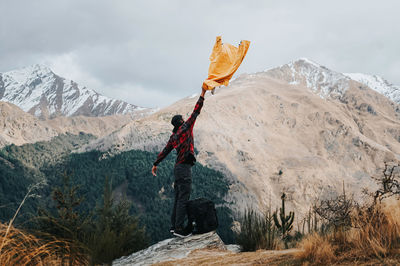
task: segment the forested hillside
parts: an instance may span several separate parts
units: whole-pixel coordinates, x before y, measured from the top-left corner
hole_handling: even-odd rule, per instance
[[[91,135],[85,134],[74,135],[70,134],[56,136],[50,141],[43,141],[32,144],[25,144],[20,146],[10,145],[5,147],[0,150],[0,218],[2,221],[10,219],[14,215],[15,211],[27,192],[28,187],[43,181],[43,190],[35,190],[34,192],[39,196],[34,199],[28,199],[27,203],[23,205],[23,210],[19,215],[19,221],[27,221],[36,211],[36,206],[40,203],[45,205],[47,198],[45,197],[51,189],[52,185],[46,177],[42,170],[65,159],[73,149],[80,145],[86,144],[90,140],[95,138]]]
[[[5,147],[0,154],[0,198],[1,202],[0,219],[5,222],[10,219],[27,190],[28,186],[43,179],[47,180],[47,185],[35,192],[39,197],[29,198],[22,209],[17,221],[24,224],[35,216],[38,207],[49,209],[54,208],[50,195],[52,190],[56,186],[62,186],[63,175],[69,175],[72,183],[79,186],[79,194],[84,196],[85,200],[81,205],[82,211],[89,212],[93,210],[102,199],[105,177],[110,179],[117,198],[125,197],[133,203],[132,213],[139,215],[141,223],[145,226],[152,243],[169,237],[170,215],[173,202],[173,168],[175,155],[171,154],[160,166],[157,177],[152,176],[150,170],[153,162],[157,154],[143,151],[131,150],[112,157],[104,157],[102,152],[91,152],[78,154],[70,153],[72,145],[60,145],[60,139],[54,139],[50,142],[24,145],[20,147]],[[211,199],[218,205],[217,210],[220,224],[219,233],[226,242],[233,242],[230,227],[232,220],[230,211],[223,198],[228,191],[229,185],[222,174],[199,164],[193,167],[193,181],[191,198],[204,197]],[[88,140],[89,136],[81,135],[81,141]],[[70,144],[73,137],[69,136]]]

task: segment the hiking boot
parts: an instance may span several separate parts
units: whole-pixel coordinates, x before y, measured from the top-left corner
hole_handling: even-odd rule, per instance
[[[184,231],[186,230],[180,229],[175,229],[174,233],[172,234],[174,235],[178,237],[179,237],[183,238],[188,237],[192,235],[192,233],[188,232]]]

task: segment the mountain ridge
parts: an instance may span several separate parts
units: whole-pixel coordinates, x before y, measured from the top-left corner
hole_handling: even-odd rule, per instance
[[[383,95],[387,97],[394,102],[398,104],[400,104],[400,86],[393,85],[383,78],[377,75],[371,75],[360,73],[345,73],[343,74],[347,76],[350,78],[359,82]]]
[[[16,105],[8,102],[0,101],[0,147],[12,144],[21,145],[28,143],[34,143],[40,141],[47,141],[58,135],[68,133],[76,135],[83,133],[94,135],[96,137],[102,137],[109,134],[136,118],[130,114],[126,115],[116,115],[100,117],[75,116],[71,117],[64,117],[62,116],[44,120],[24,111]]]
[[[39,64],[35,64],[24,68],[0,73],[0,100],[9,102],[15,104],[25,111],[43,119],[52,118],[59,116],[75,116],[79,115],[90,116],[104,116],[118,114],[127,114],[132,113],[141,116],[151,113],[154,109],[140,107],[118,100],[104,96],[91,89],[57,75],[51,69],[44,65]]]

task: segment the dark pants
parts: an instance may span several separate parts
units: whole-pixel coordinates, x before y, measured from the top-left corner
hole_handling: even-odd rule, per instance
[[[175,198],[173,210],[171,217],[171,223],[173,228],[180,229],[184,229],[184,220],[187,213],[187,203],[190,197],[191,187],[191,169],[192,165],[186,164],[177,164],[174,169],[175,183],[174,181]]]

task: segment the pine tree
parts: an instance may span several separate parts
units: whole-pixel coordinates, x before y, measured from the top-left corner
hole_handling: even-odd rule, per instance
[[[131,254],[136,251],[146,247],[148,241],[144,228],[139,226],[138,218],[131,215],[129,213],[131,206],[130,202],[124,199],[116,203],[115,203],[112,193],[112,187],[107,177],[106,176],[104,188],[103,201],[101,206],[97,208],[97,221],[94,228],[96,228],[89,241],[89,245],[93,264],[111,264],[114,259]]]
[[[90,231],[92,218],[91,214],[84,216],[77,210],[85,198],[78,196],[77,192],[79,187],[70,183],[70,176],[64,173],[63,178],[63,185],[54,189],[52,193],[52,198],[55,204],[56,210],[54,213],[43,209],[39,209],[39,215],[35,220],[40,233],[51,238],[54,237],[58,238],[70,243],[70,246],[65,251],[69,256],[68,264],[73,265],[87,260],[87,248],[84,243],[88,231]]]

